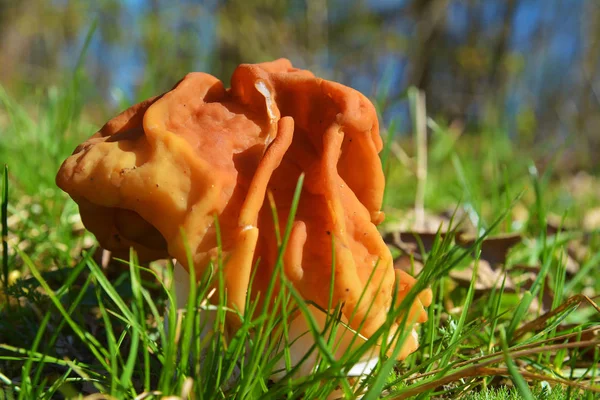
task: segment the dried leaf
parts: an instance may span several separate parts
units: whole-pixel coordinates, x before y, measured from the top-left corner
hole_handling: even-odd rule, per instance
[[[520,291],[530,290],[538,275],[541,269],[541,266],[531,266],[518,264],[518,265],[513,266],[512,270],[513,280],[516,286],[522,290]],[[550,280],[548,276],[546,276],[544,286],[545,288],[542,294],[542,303],[540,306],[538,297],[534,298],[529,311],[533,313],[547,312],[551,309],[554,298],[554,294]]]
[[[415,259],[420,261],[423,260],[423,255],[421,249],[426,253],[430,252],[433,246],[437,233],[425,232],[418,232],[413,231],[409,232],[392,232],[384,235],[384,241],[388,244],[396,247],[404,252],[405,254],[414,256]],[[441,233],[440,236],[440,240],[443,239],[445,234]]]
[[[558,256],[562,259],[559,259],[559,263],[566,269],[566,273],[571,276],[575,275],[579,270],[580,268],[580,264],[567,252],[565,252]]]
[[[569,242],[567,248],[568,253],[574,260],[580,264],[584,262],[590,254],[590,250],[588,246],[584,243],[582,239],[574,239]]]
[[[489,262],[491,267],[495,267],[500,264],[504,264],[508,253],[510,249],[522,241],[522,236],[517,233],[507,233],[488,237],[481,243],[481,253],[480,258]],[[464,234],[459,234],[456,238],[457,244],[464,247],[469,247],[473,245],[478,238]]]
[[[394,268],[402,270],[414,276],[418,275],[422,270],[424,266],[422,262],[414,259],[415,258],[405,254],[395,259],[394,264]]]
[[[570,231],[576,230],[576,224],[572,220],[564,218],[564,217],[559,215],[550,213],[546,217],[547,235],[554,235],[561,232]]]
[[[481,259],[478,262],[478,272],[475,284],[475,291],[488,291],[494,288],[500,288],[502,284],[504,273],[503,269],[493,269],[488,261]],[[475,261],[467,267],[468,268],[451,270],[449,274],[460,286],[467,287],[469,286],[475,269]],[[515,287],[510,277],[507,276],[505,284],[505,290],[514,290]]]
[[[551,311],[547,312],[543,315],[526,324],[515,331],[513,336],[513,340],[523,335],[528,332],[533,332],[545,328],[546,321],[571,307],[584,303],[591,305],[600,315],[600,307],[589,297],[582,295],[575,295],[566,300],[563,304]]]
[[[584,231],[592,231],[600,229],[600,207],[596,207],[586,211],[583,220],[583,227],[582,225]]]

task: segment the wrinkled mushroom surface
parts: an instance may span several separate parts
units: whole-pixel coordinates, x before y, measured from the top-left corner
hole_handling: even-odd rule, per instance
[[[386,320],[396,281],[402,298],[414,284],[414,278],[393,270],[392,257],[375,226],[384,219],[380,210],[384,188],[384,177],[378,154],[382,146],[375,109],[368,99],[358,92],[340,84],[315,77],[310,71],[294,69],[288,60],[282,59],[273,62],[240,65],[233,74],[229,90],[216,77],[203,73],[190,73],[169,92],[135,105],[111,120],[98,132],[78,147],[62,166],[56,181],[79,205],[83,222],[104,247],[121,254],[133,246],[144,260],[173,257],[200,276],[218,253],[216,217],[219,223],[228,303],[243,311],[252,269],[258,267],[251,292],[255,294],[266,288],[275,267],[279,247],[267,192],[272,193],[280,223],[279,231],[284,232],[298,178],[304,172],[305,179],[289,242],[284,253],[284,272],[304,298],[327,309],[332,271],[334,278],[333,304],[344,303],[343,312],[350,326],[369,336]],[[411,309],[418,323],[426,318],[423,306],[430,302],[429,293],[422,293]],[[407,341],[402,357],[414,350],[417,345],[416,338]],[[184,241],[191,250],[193,265],[188,265]]]

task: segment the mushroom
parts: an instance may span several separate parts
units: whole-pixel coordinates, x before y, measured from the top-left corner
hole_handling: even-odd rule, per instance
[[[57,176],[57,184],[78,203],[83,222],[104,248],[125,255],[132,246],[143,260],[173,257],[184,271],[194,268],[196,277],[202,276],[211,260],[222,254],[227,305],[245,313],[246,296],[264,291],[274,271],[279,252],[277,232],[267,194],[271,192],[283,232],[290,209],[297,180],[302,173],[305,178],[289,241],[283,255],[284,275],[304,299],[326,310],[329,303],[331,277],[334,277],[332,299],[334,305],[342,304],[343,323],[368,339],[386,320],[397,284],[399,300],[416,284],[414,278],[393,268],[392,257],[376,227],[385,218],[381,208],[384,186],[384,176],[378,155],[382,148],[376,112],[370,101],[359,92],[340,84],[315,77],[311,72],[294,68],[287,59],[260,64],[242,64],[234,71],[229,90],[216,77],[203,73],[190,73],[170,91],[131,107],[105,124],[96,134],[79,146],[63,164]],[[418,295],[410,311],[410,325],[426,321],[425,307],[431,302],[431,292],[427,289]],[[404,342],[399,358],[404,358],[418,347],[415,330]],[[301,315],[296,315],[289,325],[305,330]],[[305,346],[296,345],[294,359],[301,360]],[[324,322],[322,312],[312,306],[315,319]],[[186,245],[191,251],[191,263],[186,256]],[[222,238],[220,249],[217,244],[217,231]]]

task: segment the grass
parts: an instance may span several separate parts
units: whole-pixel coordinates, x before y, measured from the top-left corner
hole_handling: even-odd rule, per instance
[[[334,335],[342,327],[334,304],[323,328],[312,318],[307,304],[283,276],[281,256],[267,293],[261,293],[273,307],[262,309],[251,318],[226,308],[222,292],[215,306],[207,301],[211,287],[223,285],[219,259],[190,291],[190,299],[184,310],[176,310],[171,266],[163,264],[140,265],[132,252],[130,259],[102,265],[94,240],[82,227],[75,204],[54,186],[54,176],[60,163],[82,139],[95,130],[80,109],[80,78],[77,71],[67,86],[32,95],[25,107],[0,88],[0,160],[7,165],[2,180],[2,292],[0,299],[0,399],[81,398],[100,391],[110,398],[153,399],[168,395],[201,399],[236,398],[243,399],[324,398],[336,389],[349,399],[356,392],[364,393],[364,399],[443,398],[484,399],[538,398],[543,399],[594,398],[600,390],[600,310],[596,305],[600,282],[594,278],[600,259],[600,234],[578,228],[586,213],[586,207],[577,207],[577,198],[589,198],[587,192],[567,200],[553,169],[538,172],[531,157],[496,129],[475,136],[459,135],[453,127],[427,120],[432,133],[427,144],[427,174],[416,174],[417,157],[410,158],[410,141],[392,146],[393,128],[381,134],[388,139],[382,155],[387,178],[385,232],[420,232],[413,250],[393,248],[398,256],[409,260],[407,269],[421,267],[420,284],[432,287],[435,302],[428,308],[429,321],[420,327],[420,349],[401,364],[386,356],[400,348],[382,348],[380,364],[363,381],[346,378],[346,372],[367,350],[366,344],[336,361]],[[294,310],[306,314],[314,344],[309,350],[318,355],[313,375],[299,378],[292,374],[288,326],[282,322]],[[411,225],[416,189],[429,212],[419,226]],[[389,321],[371,338],[388,337],[390,323],[413,298],[415,293],[390,313]],[[270,380],[277,359],[283,359],[289,372],[277,382]],[[500,234],[521,235],[506,255]],[[238,317],[239,327],[228,333],[227,315]],[[467,246],[458,234],[464,231],[476,237]],[[290,233],[291,219],[281,237],[282,250]],[[246,310],[255,310],[259,303],[248,300]],[[467,280],[457,278],[459,272],[467,272]],[[302,195],[300,181],[294,202]],[[174,317],[163,323],[165,312]]]

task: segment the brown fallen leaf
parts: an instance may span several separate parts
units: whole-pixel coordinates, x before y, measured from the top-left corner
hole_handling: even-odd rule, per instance
[[[531,288],[539,272],[540,268],[536,266],[527,266],[519,265],[514,267],[509,271],[499,268],[493,268],[487,260],[479,259],[478,272],[475,283],[475,294],[480,295],[491,290],[501,288],[504,280],[504,293],[522,293]],[[529,309],[529,312],[536,315],[547,311],[551,308],[554,297],[554,294],[549,285],[548,277],[546,277],[546,290],[544,291],[541,305],[537,297],[532,299]],[[469,287],[475,268],[475,260],[465,268],[451,270],[449,275],[458,286],[465,288]]]
[[[518,225],[522,226],[526,224],[530,217],[529,208],[522,202],[517,202],[513,207],[511,211],[511,221],[518,224]]]
[[[561,232],[572,231],[577,229],[575,222],[573,220],[565,218],[563,216],[551,213],[546,216],[547,234],[550,235],[554,235]]]
[[[425,232],[416,232],[414,231],[406,232],[394,231],[396,232],[391,232],[384,235],[384,242],[395,247],[404,252],[405,254],[414,256],[415,260],[423,261],[423,255],[422,250],[426,253],[431,252],[437,233]],[[446,234],[440,232],[440,240],[442,240]]]
[[[480,259],[486,260],[492,267],[505,263],[509,250],[516,245],[522,242],[522,238],[521,234],[515,233],[507,233],[486,237],[481,244],[481,252]],[[473,245],[477,239],[475,236],[463,234],[456,235],[456,244],[467,248],[473,246]]]
[[[515,292],[517,285],[509,275],[504,279],[505,271],[499,267],[505,263],[508,252],[512,247],[521,242],[522,238],[519,234],[504,234],[486,238],[481,245],[481,251],[479,261],[473,261],[467,268],[451,270],[449,274],[460,286],[469,287],[475,268],[475,262],[478,262],[478,268],[475,286],[476,292],[483,292],[491,290],[495,288],[500,288],[504,281],[504,290],[508,292]],[[456,237],[457,244],[463,247],[472,247],[476,239],[473,235],[467,235],[463,233],[459,233]],[[535,300],[531,305],[535,306]]]
[[[598,207],[587,210],[583,218],[583,225],[582,227],[584,231],[592,231],[600,229],[600,207]]]
[[[564,186],[564,190],[577,200],[581,200],[589,196],[595,196],[597,199],[600,194],[600,180],[595,176],[585,171],[579,171],[577,174],[569,176],[560,183]]]
[[[511,272],[513,276],[514,285],[519,288],[521,292],[531,289],[541,269],[541,266],[533,266],[518,264],[513,266]],[[542,302],[540,305],[538,296],[532,300],[532,301],[529,311],[536,314],[548,312],[551,309],[554,298],[554,292],[553,292],[549,276],[546,275],[544,285],[545,288],[542,294]]]
[[[415,259],[408,255],[404,254],[394,259],[394,268],[402,270],[414,276],[418,275],[422,271],[424,264],[420,261]]]
[[[384,222],[382,227],[385,232],[399,231],[401,232],[414,231],[434,233],[439,229],[442,231],[446,231],[450,230],[450,218],[449,218],[442,214],[437,214],[426,211],[424,212],[423,219],[421,224],[416,223],[418,219],[414,209],[405,210],[391,209],[386,211],[386,221]]]
[[[478,262],[477,275],[475,283],[475,291],[488,291],[494,288],[500,288],[505,274],[503,270],[499,268],[495,269],[491,267],[490,263],[486,260],[480,259]],[[469,286],[475,269],[475,263],[478,261],[473,261],[467,268],[461,269],[454,269],[450,271],[449,276],[455,280],[460,286],[467,287]],[[505,285],[505,291],[514,290],[515,287],[510,277],[507,275]]]
[[[575,260],[568,251],[556,256],[559,258],[558,262],[565,268],[567,275],[572,276],[578,272],[580,268],[580,263]]]
[[[572,240],[568,243],[567,248],[568,253],[577,263],[581,264],[586,261],[590,254],[590,250],[588,246],[584,243],[583,238],[577,239]]]

